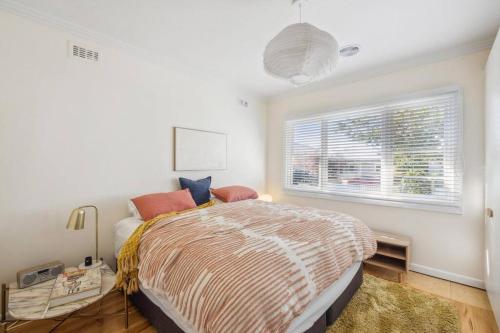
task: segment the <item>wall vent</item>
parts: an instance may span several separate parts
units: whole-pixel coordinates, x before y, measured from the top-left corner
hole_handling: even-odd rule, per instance
[[[84,46],[71,42],[69,42],[69,53],[70,57],[82,59],[95,62],[99,62],[100,60],[100,52]]]

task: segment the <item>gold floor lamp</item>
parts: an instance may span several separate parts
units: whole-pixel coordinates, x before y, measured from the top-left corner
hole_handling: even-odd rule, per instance
[[[85,268],[85,269],[98,267],[102,265],[102,261],[99,259],[98,250],[98,210],[96,206],[90,205],[86,205],[74,209],[71,213],[66,228],[72,230],[80,230],[84,229],[85,221],[85,208],[93,208],[95,211],[95,222],[96,226],[95,243],[96,248],[95,257],[92,261],[92,265],[88,266],[85,266],[85,263],[80,264],[78,268]]]

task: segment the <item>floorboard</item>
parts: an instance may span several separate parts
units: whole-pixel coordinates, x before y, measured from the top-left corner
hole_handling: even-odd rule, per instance
[[[475,288],[432,277],[410,271],[406,280],[406,284],[420,290],[449,300],[456,306],[459,311],[462,329],[462,333],[500,333],[485,291]],[[129,320],[129,330],[124,330],[124,321],[122,316],[110,317],[99,320],[91,319],[69,319],[57,329],[55,333],[69,333],[73,332],[84,333],[118,333],[122,332],[135,333],[156,333],[156,331],[140,313],[131,305]],[[50,320],[36,321],[13,332],[18,333],[46,333],[57,323]],[[123,297],[116,292],[105,297],[102,304],[102,310],[106,313],[112,313],[123,309]],[[397,281],[397,275],[383,271],[378,268],[365,268],[365,272],[388,280]],[[82,310],[82,313],[94,313],[99,310],[96,304]]]

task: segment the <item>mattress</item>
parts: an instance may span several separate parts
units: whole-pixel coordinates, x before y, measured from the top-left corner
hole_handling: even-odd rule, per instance
[[[292,322],[287,332],[290,333],[298,333],[303,332],[312,327],[316,320],[322,316],[347,287],[360,267],[361,263],[357,262],[344,272],[338,280],[329,287],[323,291],[321,295],[311,302],[304,312]],[[145,288],[140,284],[141,291],[186,333],[196,333],[196,331],[179,315],[175,309],[170,303],[160,292]],[[142,222],[134,217],[130,217],[117,222],[114,227],[115,231],[115,257],[118,257],[119,252],[123,244],[134,231]]]

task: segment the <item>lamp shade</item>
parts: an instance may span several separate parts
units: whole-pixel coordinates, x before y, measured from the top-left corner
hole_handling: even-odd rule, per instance
[[[273,198],[271,194],[260,194],[258,198],[259,200],[268,202],[272,202],[273,200]]]
[[[310,24],[306,23],[297,23],[289,26],[284,29],[268,43],[264,53],[264,67],[267,73],[273,76],[287,80],[297,86],[306,84],[329,75],[333,72],[334,67],[338,60],[339,56],[339,47],[338,43],[333,36],[326,32],[321,30]]]
[[[85,219],[85,210],[84,210],[80,208],[75,208],[72,212],[68,220],[68,222],[66,228],[72,230],[79,230],[84,229]]]

